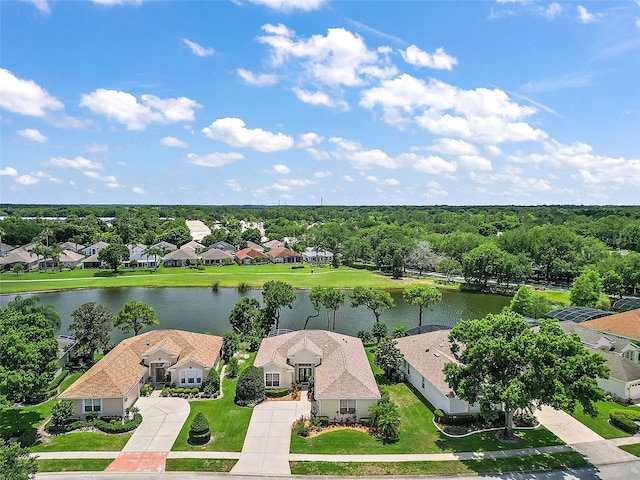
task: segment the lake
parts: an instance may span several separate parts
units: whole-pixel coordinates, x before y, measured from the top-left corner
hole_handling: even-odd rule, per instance
[[[235,289],[221,289],[216,292],[206,288],[106,288],[99,289],[76,290],[22,295],[40,297],[40,304],[53,304],[62,319],[61,333],[70,333],[66,330],[72,319],[70,313],[84,303],[92,301],[108,306],[115,315],[127,301],[138,300],[150,305],[154,308],[161,323],[159,328],[172,328],[221,335],[230,328],[228,317],[231,310],[242,295]],[[445,290],[441,290],[443,299],[435,305],[423,311],[423,324],[440,324],[453,327],[461,319],[483,318],[487,313],[499,313],[510,301],[510,297]],[[374,321],[372,312],[364,307],[352,308],[347,297],[345,305],[336,312],[336,332],[355,336],[359,330],[370,330]],[[296,290],[297,296],[292,309],[284,308],[281,314],[280,327],[295,330],[302,329],[308,316],[315,313],[309,299],[307,290]],[[388,324],[390,333],[396,325],[402,324],[410,328],[418,325],[418,307],[407,305],[402,298],[401,291],[391,291],[397,307],[382,313],[381,320]],[[327,329],[327,317],[322,308],[319,317],[310,320],[307,329]],[[127,336],[119,331],[113,331],[112,342],[118,342]],[[251,290],[246,295],[262,300],[262,290]],[[0,296],[0,305],[5,306],[15,295]]]

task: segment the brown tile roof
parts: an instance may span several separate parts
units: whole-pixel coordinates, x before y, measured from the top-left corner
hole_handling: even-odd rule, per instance
[[[188,360],[195,360],[209,367],[213,366],[222,346],[222,337],[178,330],[153,330],[134,337],[125,339],[121,342],[92,367],[59,397],[60,399],[124,397],[148,370],[146,366],[142,364],[142,359],[145,354],[161,345],[171,349],[181,351],[176,366]]]
[[[202,260],[220,260],[233,259],[233,255],[229,253],[222,250],[215,248],[213,248],[203,252],[201,256]]]
[[[268,252],[267,251],[267,256],[274,258],[300,257],[301,257],[301,255],[285,247],[280,247],[282,248],[277,248],[273,249]]]
[[[580,326],[625,337],[632,339],[640,340],[640,309],[637,309],[584,322],[580,323]]]
[[[241,260],[248,257],[253,259],[256,258],[268,258],[264,254],[252,248],[245,248],[235,253],[235,256]]]
[[[397,346],[403,354],[406,360],[412,367],[411,375],[415,375],[414,371],[416,371],[426,379],[444,395],[449,395],[452,391],[445,379],[443,371],[444,365],[456,361],[450,349],[448,337],[450,330],[439,330],[441,331],[430,332],[397,339]]]
[[[302,330],[264,339],[262,342],[254,363],[259,368],[271,362],[283,367],[287,367],[287,357],[294,354],[301,349],[306,348],[315,353],[321,353],[321,364],[315,369],[314,384],[314,394],[317,399],[356,398],[376,399],[381,397],[361,340],[357,338],[321,330]]]
[[[170,260],[197,260],[198,257],[195,251],[187,248],[188,249],[181,249],[175,250],[167,254],[164,258],[165,261]]]

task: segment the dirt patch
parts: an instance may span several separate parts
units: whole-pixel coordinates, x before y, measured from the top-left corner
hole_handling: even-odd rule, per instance
[[[307,438],[309,438],[320,435],[322,434],[340,430],[350,430],[359,431],[368,434],[375,435],[375,432],[371,429],[367,427],[360,425],[330,425],[321,429],[312,429],[309,434]]]
[[[296,393],[295,397],[291,395],[287,395],[283,397],[265,397],[265,401],[267,402],[282,401],[299,401],[301,397],[301,392],[296,392]]]

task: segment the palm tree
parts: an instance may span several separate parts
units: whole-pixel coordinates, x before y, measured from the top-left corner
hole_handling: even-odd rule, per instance
[[[162,249],[158,247],[154,246],[149,246],[143,252],[147,257],[152,256],[154,257],[154,271],[158,270],[157,269],[158,262],[157,261],[157,257],[159,256],[161,257],[164,253]]]
[[[6,235],[6,231],[0,227],[0,257],[4,256],[3,255],[2,244],[2,237]]]
[[[51,228],[47,227],[46,227],[41,231],[40,236],[45,239],[45,244],[48,249],[49,246],[49,237],[53,237],[53,232]]]
[[[7,304],[7,307],[11,308],[23,315],[27,315],[36,313],[44,316],[57,332],[61,326],[61,319],[59,315],[56,311],[54,305],[51,304],[47,305],[40,305],[37,303],[41,300],[37,296],[25,297],[18,295],[12,301]]]
[[[53,244],[49,250],[50,254],[50,255],[54,263],[58,266],[60,272],[61,270],[62,272],[62,267],[60,263],[60,257],[63,252],[63,251],[59,244]]]
[[[40,259],[39,261],[40,256],[43,256],[43,261],[46,254],[46,250],[45,248],[42,244],[39,239],[36,239],[35,244],[35,246],[31,249],[31,253],[35,254],[37,258],[38,270],[40,267]]]

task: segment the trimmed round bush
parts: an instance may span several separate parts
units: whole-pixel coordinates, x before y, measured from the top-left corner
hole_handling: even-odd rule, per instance
[[[218,392],[220,389],[220,376],[215,368],[211,368],[207,374],[202,385],[203,391],[205,387],[213,387],[212,389],[210,388],[213,392]]]
[[[243,406],[254,406],[262,401],[265,395],[265,389],[263,377],[260,369],[254,366],[249,366],[243,371],[238,380],[234,402],[238,405]]]
[[[638,426],[634,420],[640,420],[640,415],[634,412],[629,411],[625,410],[610,410],[610,422],[616,427],[622,430],[631,434],[635,434],[638,430]]]
[[[75,407],[72,401],[66,400],[62,400],[57,403],[52,409],[52,416],[51,421],[54,427],[60,427],[70,423],[75,416]]]
[[[203,412],[198,412],[192,421],[189,430],[189,436],[188,440],[190,444],[201,445],[208,442],[211,436],[210,427],[209,423]]]

